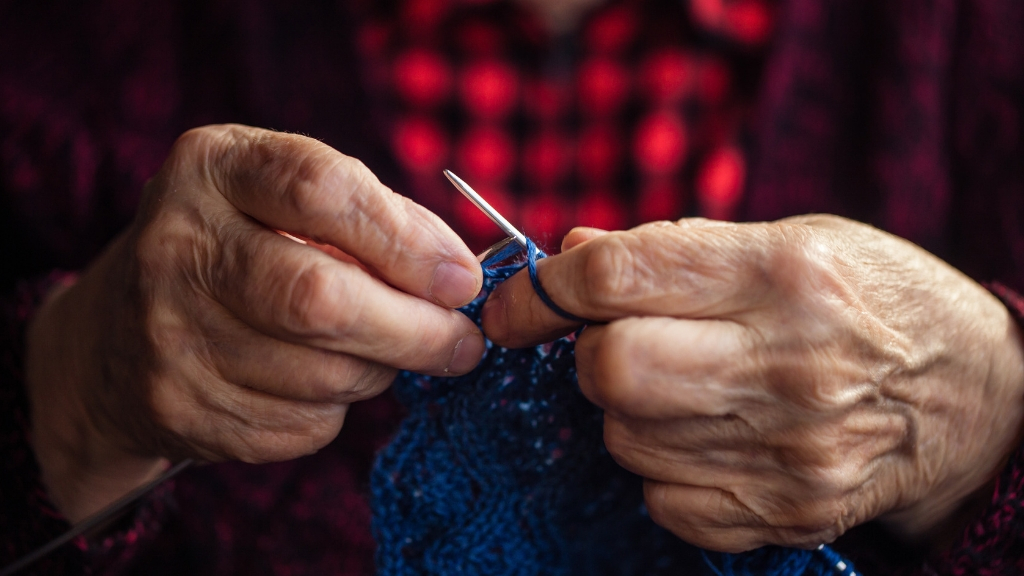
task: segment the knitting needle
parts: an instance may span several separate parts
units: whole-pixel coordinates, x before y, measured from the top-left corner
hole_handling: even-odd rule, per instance
[[[489,248],[477,256],[478,262],[483,263],[506,248],[511,243],[515,242],[515,239],[511,237],[507,237],[502,240],[489,247]]]
[[[185,459],[167,470],[157,478],[144,485],[134,489],[114,502],[75,525],[63,534],[0,570],[0,576],[13,576],[84,533],[105,523],[163,483],[173,477],[193,464],[192,459]]]
[[[504,232],[524,248],[527,246],[525,235],[513,226],[475,191],[464,181],[449,170],[444,170],[443,173],[454,186],[476,206],[482,211]]]

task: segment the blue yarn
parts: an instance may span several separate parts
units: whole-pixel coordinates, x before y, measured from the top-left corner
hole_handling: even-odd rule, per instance
[[[530,279],[534,289],[540,299],[553,311],[560,316],[573,322],[583,324],[588,324],[590,322],[565,310],[556,304],[546,292],[543,288],[539,280],[536,264],[537,259],[545,257],[544,253],[540,251],[532,240],[528,238],[526,240],[527,265]]]
[[[522,249],[518,243],[514,242],[507,242],[502,249],[492,255],[482,264],[483,272],[485,278],[494,278],[499,280],[503,280],[508,269],[497,265],[521,253]],[[542,251],[536,250],[537,257],[542,258],[547,256]],[[532,241],[527,238],[527,246],[531,245]]]
[[[573,351],[576,338],[572,335],[534,348],[511,350],[487,343],[487,351],[478,368],[463,377],[441,378],[402,372],[394,383],[395,394],[409,412],[392,442],[379,454],[371,476],[372,508],[378,573],[384,576],[431,574],[537,575],[635,575],[702,574],[722,576],[770,575],[851,576],[853,571],[838,571],[839,555],[827,548],[809,551],[770,547],[735,555],[706,552],[685,543],[651,521],[642,502],[642,479],[617,466],[603,446],[603,414],[578,391]],[[478,323],[481,307],[493,287],[544,253],[526,250],[527,262],[498,265],[521,252],[516,244],[484,263],[484,291],[461,311]]]
[[[816,549],[817,554],[824,558],[827,563],[841,576],[857,576],[852,564],[828,546],[823,544]]]
[[[814,550],[804,550],[770,546],[741,554],[727,554],[702,551],[702,556],[712,575],[719,576],[746,576],[750,575],[771,576],[807,575],[856,576],[852,563],[844,559],[828,546],[823,545]]]

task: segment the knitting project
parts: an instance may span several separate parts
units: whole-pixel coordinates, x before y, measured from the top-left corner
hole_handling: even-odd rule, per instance
[[[603,412],[587,401],[578,388],[573,350],[576,336],[572,335],[534,348],[511,350],[488,343],[481,365],[465,376],[444,378],[402,372],[394,383],[395,394],[410,411],[392,442],[380,453],[371,476],[373,523],[377,544],[377,570],[383,576],[432,574],[503,575],[617,575],[704,574],[721,576],[746,575],[854,575],[852,565],[826,546],[814,551],[769,547],[738,555],[708,552],[686,544],[651,521],[643,504],[641,479],[615,464],[602,442]],[[499,283],[528,264],[524,261],[501,265],[518,249],[514,244],[484,263],[484,290],[461,311],[479,324],[480,312],[487,295]],[[527,247],[527,261],[544,255]],[[535,288],[544,296],[531,264]]]

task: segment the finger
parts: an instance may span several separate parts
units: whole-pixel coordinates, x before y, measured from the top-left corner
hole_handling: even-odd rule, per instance
[[[368,399],[378,395],[388,388],[396,375],[395,369],[346,354],[277,341],[262,335],[235,348],[221,350],[217,366],[223,376],[232,383],[290,400],[325,403],[351,403]]]
[[[271,227],[295,233],[338,248],[362,262],[388,283],[408,293],[450,307],[462,306],[476,296],[482,284],[482,273],[471,251],[445,223],[426,209],[384,187],[363,164],[312,138],[233,125],[203,128],[184,135],[175,149],[186,149],[223,196],[240,211]]]
[[[561,252],[569,250],[587,241],[597,237],[605,235],[608,231],[601,229],[589,227],[576,227],[569,231],[563,239],[561,246]]]
[[[609,231],[602,229],[584,226],[579,226],[570,230],[563,239],[561,246],[561,252],[569,250],[581,244],[594,238],[608,234]],[[676,225],[683,227],[719,226],[730,225],[726,222],[711,220],[703,218],[689,218],[676,221]]]
[[[225,318],[217,323],[217,328],[203,330],[209,360],[216,372],[227,382],[286,399],[322,403],[350,403],[370,398],[384,391],[394,379],[396,370],[343,353],[281,341],[264,335],[229,317],[225,310]]]
[[[157,421],[194,452],[188,455],[209,461],[238,460],[251,463],[261,463],[287,460],[316,452],[334,439],[343,426],[348,404],[306,402],[285,399],[259,391],[230,385],[198,370],[190,379],[178,379],[169,385],[154,387],[153,406],[158,406]]]
[[[609,452],[620,466],[640,476],[653,480],[682,484],[719,485],[734,481],[738,473],[756,475],[765,482],[783,474],[786,467],[775,460],[777,451],[764,443],[757,432],[732,417],[685,419],[675,422],[623,420],[606,413],[604,424],[604,442]]]
[[[577,316],[603,322],[634,315],[654,315],[692,318],[737,317],[762,307],[772,293],[773,277],[771,271],[781,252],[782,235],[773,232],[773,225],[759,224],[743,225],[701,222],[685,224],[662,222],[645,225],[626,232],[614,232],[594,238],[560,254],[537,262],[538,278],[548,294],[560,307]],[[576,326],[550,310],[541,302],[524,269],[495,289],[483,311],[483,326],[487,336],[502,346],[519,347],[541,342],[555,334],[563,334]]]
[[[767,545],[778,545],[808,549],[834,541],[849,527],[855,524],[852,520],[858,513],[848,500],[819,499],[802,492],[781,492],[762,485],[753,477],[739,483],[720,485],[683,485],[644,480],[645,503],[653,520],[686,541],[708,549],[724,552],[741,552]]]
[[[270,336],[298,344],[351,355],[392,367],[434,374],[461,374],[469,371],[477,364],[484,351],[483,338],[476,326],[463,314],[406,294],[381,282],[357,266],[339,261],[316,249],[302,245],[250,222],[241,222],[233,227],[221,227],[221,246],[206,257],[208,261],[200,265],[207,273],[206,283],[212,296],[243,322]]]
[[[677,419],[687,417],[722,416],[752,405],[766,405],[772,400],[762,386],[751,386],[758,364],[754,342],[745,327],[729,320],[687,320],[658,317],[619,319],[604,326],[590,326],[579,336],[575,351],[581,390],[592,402],[613,414],[646,419]]]
[[[770,543],[766,523],[741,502],[733,493],[721,488],[673,484],[644,480],[644,494],[646,506],[653,521],[686,541],[699,547],[720,552],[737,553],[755,549]]]

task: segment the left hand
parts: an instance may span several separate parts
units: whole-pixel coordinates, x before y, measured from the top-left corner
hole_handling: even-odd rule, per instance
[[[573,314],[605,323],[587,326],[575,345],[580,385],[586,397],[605,410],[606,447],[621,465],[645,478],[645,499],[652,518],[688,542],[714,550],[736,552],[771,544],[810,548],[831,541],[856,525],[879,517],[902,536],[926,540],[951,519],[959,506],[994,477],[1020,439],[1024,414],[1024,356],[1019,331],[1005,307],[978,284],[915,245],[865,225],[832,216],[802,216],[771,223],[732,224],[702,220],[654,223],[614,234],[579,228],[568,235],[561,254],[539,262],[540,281],[554,301]],[[524,270],[497,288],[483,310],[484,332],[499,345],[524,346],[545,341],[577,328],[548,309],[536,295]]]

